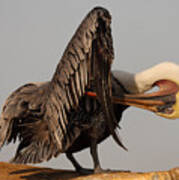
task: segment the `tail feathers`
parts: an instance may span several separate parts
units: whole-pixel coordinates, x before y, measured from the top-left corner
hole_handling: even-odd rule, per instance
[[[1,117],[0,118],[0,151],[2,147],[7,141],[8,144],[9,138],[11,135],[12,126],[12,122],[9,122],[5,120]]]
[[[48,161],[51,158],[55,156],[60,153],[57,149],[57,147],[53,144],[45,143],[47,144],[40,144],[36,142],[32,142],[32,143],[28,145],[24,144],[24,142],[20,142],[22,143],[20,144],[17,152],[14,158],[9,161],[12,163],[22,164],[31,163],[40,163],[44,161]]]
[[[1,132],[0,137],[0,151],[1,149],[5,143],[6,139],[6,138]],[[6,134],[6,133],[5,132],[5,134]]]
[[[116,143],[121,146],[124,150],[128,151],[128,150],[122,142],[119,136],[119,134],[117,130],[114,131],[114,136],[113,137]]]

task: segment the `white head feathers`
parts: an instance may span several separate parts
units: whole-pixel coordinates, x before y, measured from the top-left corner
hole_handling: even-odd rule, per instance
[[[134,74],[128,72],[120,71],[113,71],[113,75],[120,81],[129,92],[134,93],[141,93],[146,91],[150,89],[154,83],[155,82],[159,80],[169,80],[173,81],[178,84],[179,84],[179,65],[171,62],[164,62],[138,73]]]

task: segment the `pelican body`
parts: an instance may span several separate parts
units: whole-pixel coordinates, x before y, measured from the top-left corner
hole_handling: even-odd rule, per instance
[[[117,143],[121,146],[124,147],[116,133],[115,128],[117,121],[113,110],[112,97],[111,74],[110,70],[114,57],[113,44],[111,30],[111,14],[105,9],[100,7],[96,7],[88,13],[82,22],[69,43],[56,69],[51,81],[42,83],[29,83],[19,88],[8,97],[2,109],[0,120],[0,148],[6,143],[14,141],[18,138],[20,142],[15,156],[11,162],[20,163],[39,163],[49,159],[67,151],[84,130],[88,130],[90,136],[92,133],[90,129],[100,124],[96,123],[100,111],[103,111],[103,119],[108,125],[109,132]],[[95,136],[90,143],[92,157],[94,162],[94,168],[95,172],[101,171],[97,153],[97,139]],[[96,100],[92,99],[92,103],[85,97],[88,90],[94,91],[97,96]],[[71,156],[68,156],[78,171],[79,169]],[[87,105],[81,112],[80,106]],[[92,115],[96,120],[94,121],[88,117]],[[87,117],[83,115],[86,113]]]
[[[126,149],[115,132],[124,110],[131,105],[157,112],[161,106],[164,110],[167,103],[170,103],[173,109],[173,105],[178,106],[176,102],[178,90],[178,85],[174,92],[172,90],[172,95],[166,91],[158,94],[142,94],[145,91],[151,88],[156,81],[164,79],[161,76],[153,82],[150,82],[146,89],[139,86],[128,87],[121,79],[122,75],[118,76],[115,72],[111,73],[110,69],[114,57],[111,30],[110,25],[111,21],[111,17],[108,11],[103,8],[95,8],[88,14],[79,27],[67,47],[57,67],[54,75],[51,81],[39,83],[30,83],[22,86],[12,93],[7,99],[2,109],[0,120],[0,148],[6,143],[15,142],[18,138],[20,142],[15,156],[11,162],[18,163],[39,163],[50,159],[57,156],[62,153],[65,153],[78,172],[83,172],[83,168],[78,163],[73,156],[74,153],[89,147],[94,163],[94,172],[101,172],[101,168],[97,151],[97,145],[106,138],[111,135],[116,142],[123,148]],[[132,95],[129,93],[138,93],[139,91],[141,94]],[[166,102],[166,96],[172,96]],[[134,79],[137,86],[139,80]]]

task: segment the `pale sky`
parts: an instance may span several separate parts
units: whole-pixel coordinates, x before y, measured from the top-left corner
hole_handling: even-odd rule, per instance
[[[0,104],[1,106],[10,93],[18,87],[26,83],[34,81],[45,81],[51,78],[58,62],[67,44],[81,21],[92,8],[96,6],[102,6],[108,9],[112,15],[112,30],[114,42],[115,54],[115,61],[112,68],[129,71],[134,73],[164,61],[171,61],[179,64],[179,0],[152,0],[148,1],[140,0],[105,0],[94,0],[90,1],[78,0],[74,1],[64,0],[0,0],[0,98]],[[179,166],[179,120],[172,121],[157,116],[150,112],[134,108],[129,108],[123,115],[121,124],[122,128],[120,135],[124,143],[128,148],[129,152],[126,152],[115,144],[112,138],[105,140],[99,147],[99,157],[103,168],[114,169],[122,169],[136,171],[164,170]],[[55,168],[72,168],[71,164],[62,153],[58,158],[37,165]],[[12,144],[3,148],[0,154],[0,161],[7,161],[13,157],[17,144],[13,145]],[[92,160],[88,149],[76,155],[82,165],[86,167],[92,167]]]

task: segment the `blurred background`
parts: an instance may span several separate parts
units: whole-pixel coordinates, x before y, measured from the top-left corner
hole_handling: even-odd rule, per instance
[[[96,0],[90,1],[78,0],[74,1],[62,0],[29,0],[0,0],[0,104],[1,106],[9,94],[18,87],[28,82],[37,81],[45,81],[50,80],[66,46],[81,21],[92,8],[96,6],[102,6],[108,9],[112,15],[112,30],[114,42],[115,54],[115,61],[113,65],[113,69],[119,69],[129,71],[135,73],[164,61],[171,61],[179,64],[179,1],[175,0],[152,0],[148,1],[138,0],[120,0],[116,1],[106,0]],[[99,156],[103,168],[118,169],[137,171],[166,170],[173,167],[179,166],[179,120],[172,121],[157,116],[152,113],[131,107],[127,109],[124,113],[122,118],[120,135],[124,143],[130,151],[126,152],[115,144],[112,138],[109,138],[99,146]],[[62,153],[58,158],[37,165],[55,168],[73,168],[71,164]],[[0,153],[0,161],[7,161],[13,157],[18,143],[11,144],[3,148]],[[84,167],[92,167],[92,161],[90,156],[89,149],[76,154],[77,158]]]

